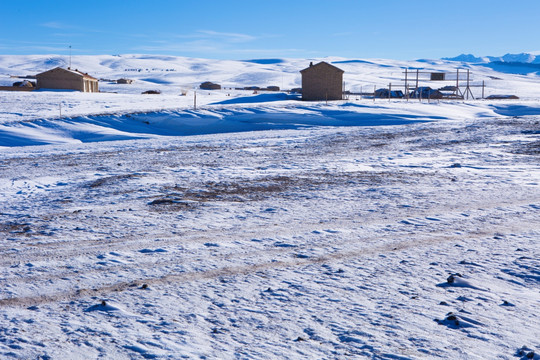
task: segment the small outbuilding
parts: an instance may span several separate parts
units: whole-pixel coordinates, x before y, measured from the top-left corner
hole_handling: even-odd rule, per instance
[[[75,70],[69,68],[65,69],[59,67],[46,71],[36,75],[37,83],[37,89],[54,89],[75,90],[83,92],[99,92],[98,85],[98,79],[95,78],[85,73]]]
[[[201,83],[199,87],[204,90],[219,90],[221,89],[221,85],[208,81]]]
[[[430,73],[430,80],[433,81],[444,81],[446,78],[445,73],[437,72],[434,72]]]
[[[491,100],[504,100],[515,99],[519,99],[519,97],[515,95],[491,95],[487,97],[486,98],[486,99]]]
[[[312,101],[331,100],[342,100],[343,96],[343,77],[344,71],[332,65],[325,62],[321,62],[314,65],[311,62],[309,67],[300,71],[302,78],[302,100]]]

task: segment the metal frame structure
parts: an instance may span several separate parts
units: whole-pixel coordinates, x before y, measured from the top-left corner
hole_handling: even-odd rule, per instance
[[[460,68],[456,69],[455,88],[453,95],[453,97],[461,99],[469,99],[469,94],[473,100],[475,98],[471,90],[471,87],[482,87],[482,98],[484,98],[485,81],[482,81],[482,85],[477,85],[471,84],[471,74],[469,69],[466,69],[466,77],[463,79],[466,83],[465,87],[464,92],[461,91],[460,84]],[[419,88],[419,81],[454,81],[454,79],[447,79],[446,74],[453,74],[449,72],[446,72],[420,71],[420,69],[415,69],[412,73],[416,75],[413,79],[415,82],[415,86],[413,89],[415,90]],[[409,97],[409,76],[408,76],[411,72],[407,67],[404,72],[404,87],[407,100]],[[429,79],[420,79],[420,74],[429,74],[431,75]],[[443,76],[438,76],[437,75],[438,79],[433,79],[433,74],[439,74]]]

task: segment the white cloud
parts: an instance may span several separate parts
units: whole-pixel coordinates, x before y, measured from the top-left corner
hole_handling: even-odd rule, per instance
[[[252,41],[257,40],[256,36],[246,34],[238,33],[221,32],[210,30],[199,30],[195,32],[188,34],[176,34],[171,37],[179,39],[197,39],[210,41],[214,41],[222,43],[243,43]]]
[[[63,24],[59,22],[52,21],[50,22],[42,23],[41,26],[44,27],[54,29],[65,29],[70,28],[70,26]]]
[[[197,53],[209,55],[214,54],[236,54],[240,55],[245,54],[259,54],[258,56],[276,55],[300,53],[306,51],[301,49],[280,49],[260,48],[252,47],[248,48],[233,46],[230,44],[204,40],[194,40],[196,41],[180,42],[156,41],[152,44],[148,45],[141,45],[131,50],[138,52],[143,51],[141,52],[174,53]]]
[[[275,49],[263,48],[257,49],[257,41],[267,38],[276,37],[276,35],[270,35],[256,36],[247,34],[230,32],[222,32],[211,30],[200,30],[187,34],[176,34],[168,36],[162,35],[160,39],[154,40],[150,43],[142,44],[132,49],[132,51],[141,52],[195,53],[210,55],[215,54],[258,54],[262,56],[274,54],[291,54],[303,51],[299,49]]]
[[[220,32],[209,30],[199,30],[198,33],[207,37],[210,38],[223,41],[237,43],[248,42],[258,39],[251,35],[244,34],[238,33],[234,33]]]

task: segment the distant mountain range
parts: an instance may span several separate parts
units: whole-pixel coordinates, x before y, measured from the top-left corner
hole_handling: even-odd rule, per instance
[[[450,58],[442,58],[442,60],[456,61],[472,63],[510,63],[533,64],[540,64],[540,55],[536,55],[529,53],[521,53],[519,54],[507,54],[503,56],[491,56],[477,57],[471,54],[462,54],[458,56]]]

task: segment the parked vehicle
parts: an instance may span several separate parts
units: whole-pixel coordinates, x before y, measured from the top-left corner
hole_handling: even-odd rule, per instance
[[[433,89],[429,87],[417,87],[419,88],[413,90],[409,95],[410,98],[415,98],[415,99],[419,98],[426,99],[439,99],[443,98],[443,94],[438,90]]]
[[[403,98],[404,96],[403,92],[400,90],[395,90],[389,91],[389,89],[383,88],[379,89],[377,89],[373,95],[377,98]]]

